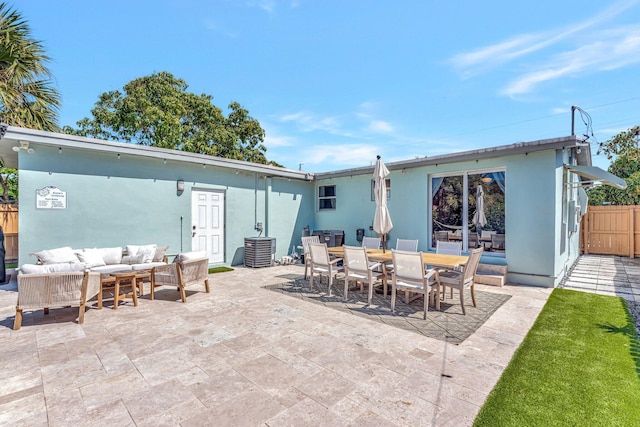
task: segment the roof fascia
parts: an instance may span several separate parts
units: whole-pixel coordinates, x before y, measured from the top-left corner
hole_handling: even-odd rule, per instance
[[[309,181],[313,180],[313,173],[298,171],[266,165],[189,152],[118,142],[109,141],[72,135],[14,127],[9,127],[3,139],[27,142],[61,148],[71,148],[75,149],[144,157],[171,161],[175,161],[240,170],[244,172],[252,172],[272,177],[281,177]]]
[[[575,136],[567,136],[558,138],[516,143],[508,145],[486,148],[436,156],[418,158],[404,161],[385,163],[389,170],[401,170],[407,168],[411,168],[463,162],[512,155],[523,154],[547,150],[554,150],[577,147],[581,141]],[[315,180],[334,178],[365,174],[372,174],[374,169],[374,165],[370,166],[315,174]],[[591,160],[590,151],[585,150],[583,145],[580,145],[585,157],[588,155],[589,165]]]

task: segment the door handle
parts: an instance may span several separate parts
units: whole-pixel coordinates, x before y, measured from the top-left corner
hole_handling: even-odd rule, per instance
[[[195,237],[196,233],[196,228],[195,224],[192,228],[192,237]]]

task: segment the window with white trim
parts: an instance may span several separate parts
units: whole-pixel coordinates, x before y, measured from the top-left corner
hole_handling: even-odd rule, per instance
[[[329,185],[327,186],[319,186],[318,199],[318,206],[319,210],[336,210],[336,185]]]

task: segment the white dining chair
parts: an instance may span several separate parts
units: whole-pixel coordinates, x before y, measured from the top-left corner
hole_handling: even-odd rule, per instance
[[[424,312],[423,319],[426,320],[429,302],[432,298],[438,311],[440,308],[438,273],[435,269],[426,270],[421,252],[409,252],[392,250],[392,257],[394,268],[392,279],[391,300],[391,311],[395,313],[395,306],[397,290],[404,290],[406,295],[413,293],[421,294],[424,299]]]
[[[368,287],[368,304],[371,305],[374,285],[375,281],[379,280],[383,281],[384,290],[386,295],[386,280],[385,276],[381,270],[381,264],[376,262],[370,262],[367,255],[366,248],[348,246],[344,246],[344,300],[347,301],[349,281],[353,280],[357,283],[360,282],[360,291],[363,292],[363,283],[367,283]]]
[[[418,250],[418,240],[416,239],[403,239],[397,238],[396,242],[396,246],[395,249],[400,251],[404,251],[415,252]]]
[[[379,237],[363,237],[362,243],[362,247],[364,248],[371,249],[380,249],[381,245],[381,238]]]
[[[332,285],[334,276],[343,271],[343,266],[337,265],[343,258],[336,258],[330,259],[327,245],[324,243],[317,244],[309,243],[309,247],[311,258],[310,287],[313,291],[314,273],[318,273],[319,277],[326,275],[328,279],[328,293],[330,297],[332,294]]]

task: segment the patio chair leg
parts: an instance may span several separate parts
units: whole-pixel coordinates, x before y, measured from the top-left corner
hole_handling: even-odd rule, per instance
[[[47,315],[49,314],[49,309],[50,308],[46,307],[44,309],[44,314]]]
[[[396,290],[392,285],[391,294],[391,310],[393,314],[395,311],[396,294]]]
[[[429,302],[429,295],[428,290],[427,292],[423,294],[423,303],[424,309],[423,320],[425,320],[427,319],[427,315]]]
[[[22,318],[22,309],[18,307],[16,307],[16,313],[14,321],[14,325],[13,329],[15,330],[19,330],[21,328]]]
[[[473,305],[475,307],[477,307],[476,302],[474,289],[474,285],[473,284],[470,288],[471,294]]]
[[[81,324],[83,324],[84,320],[85,310],[85,304],[84,302],[80,305],[79,310],[78,323]]]
[[[186,303],[186,291],[184,286],[180,286],[180,292],[181,298],[183,303]]]
[[[460,302],[462,309],[463,315],[466,315],[466,313],[464,305],[464,289],[461,289],[459,290],[460,294]]]
[[[209,279],[205,279],[205,288],[207,293],[210,293]]]
[[[344,285],[344,296],[343,300],[346,301],[347,301],[348,289],[349,281],[345,276]]]

